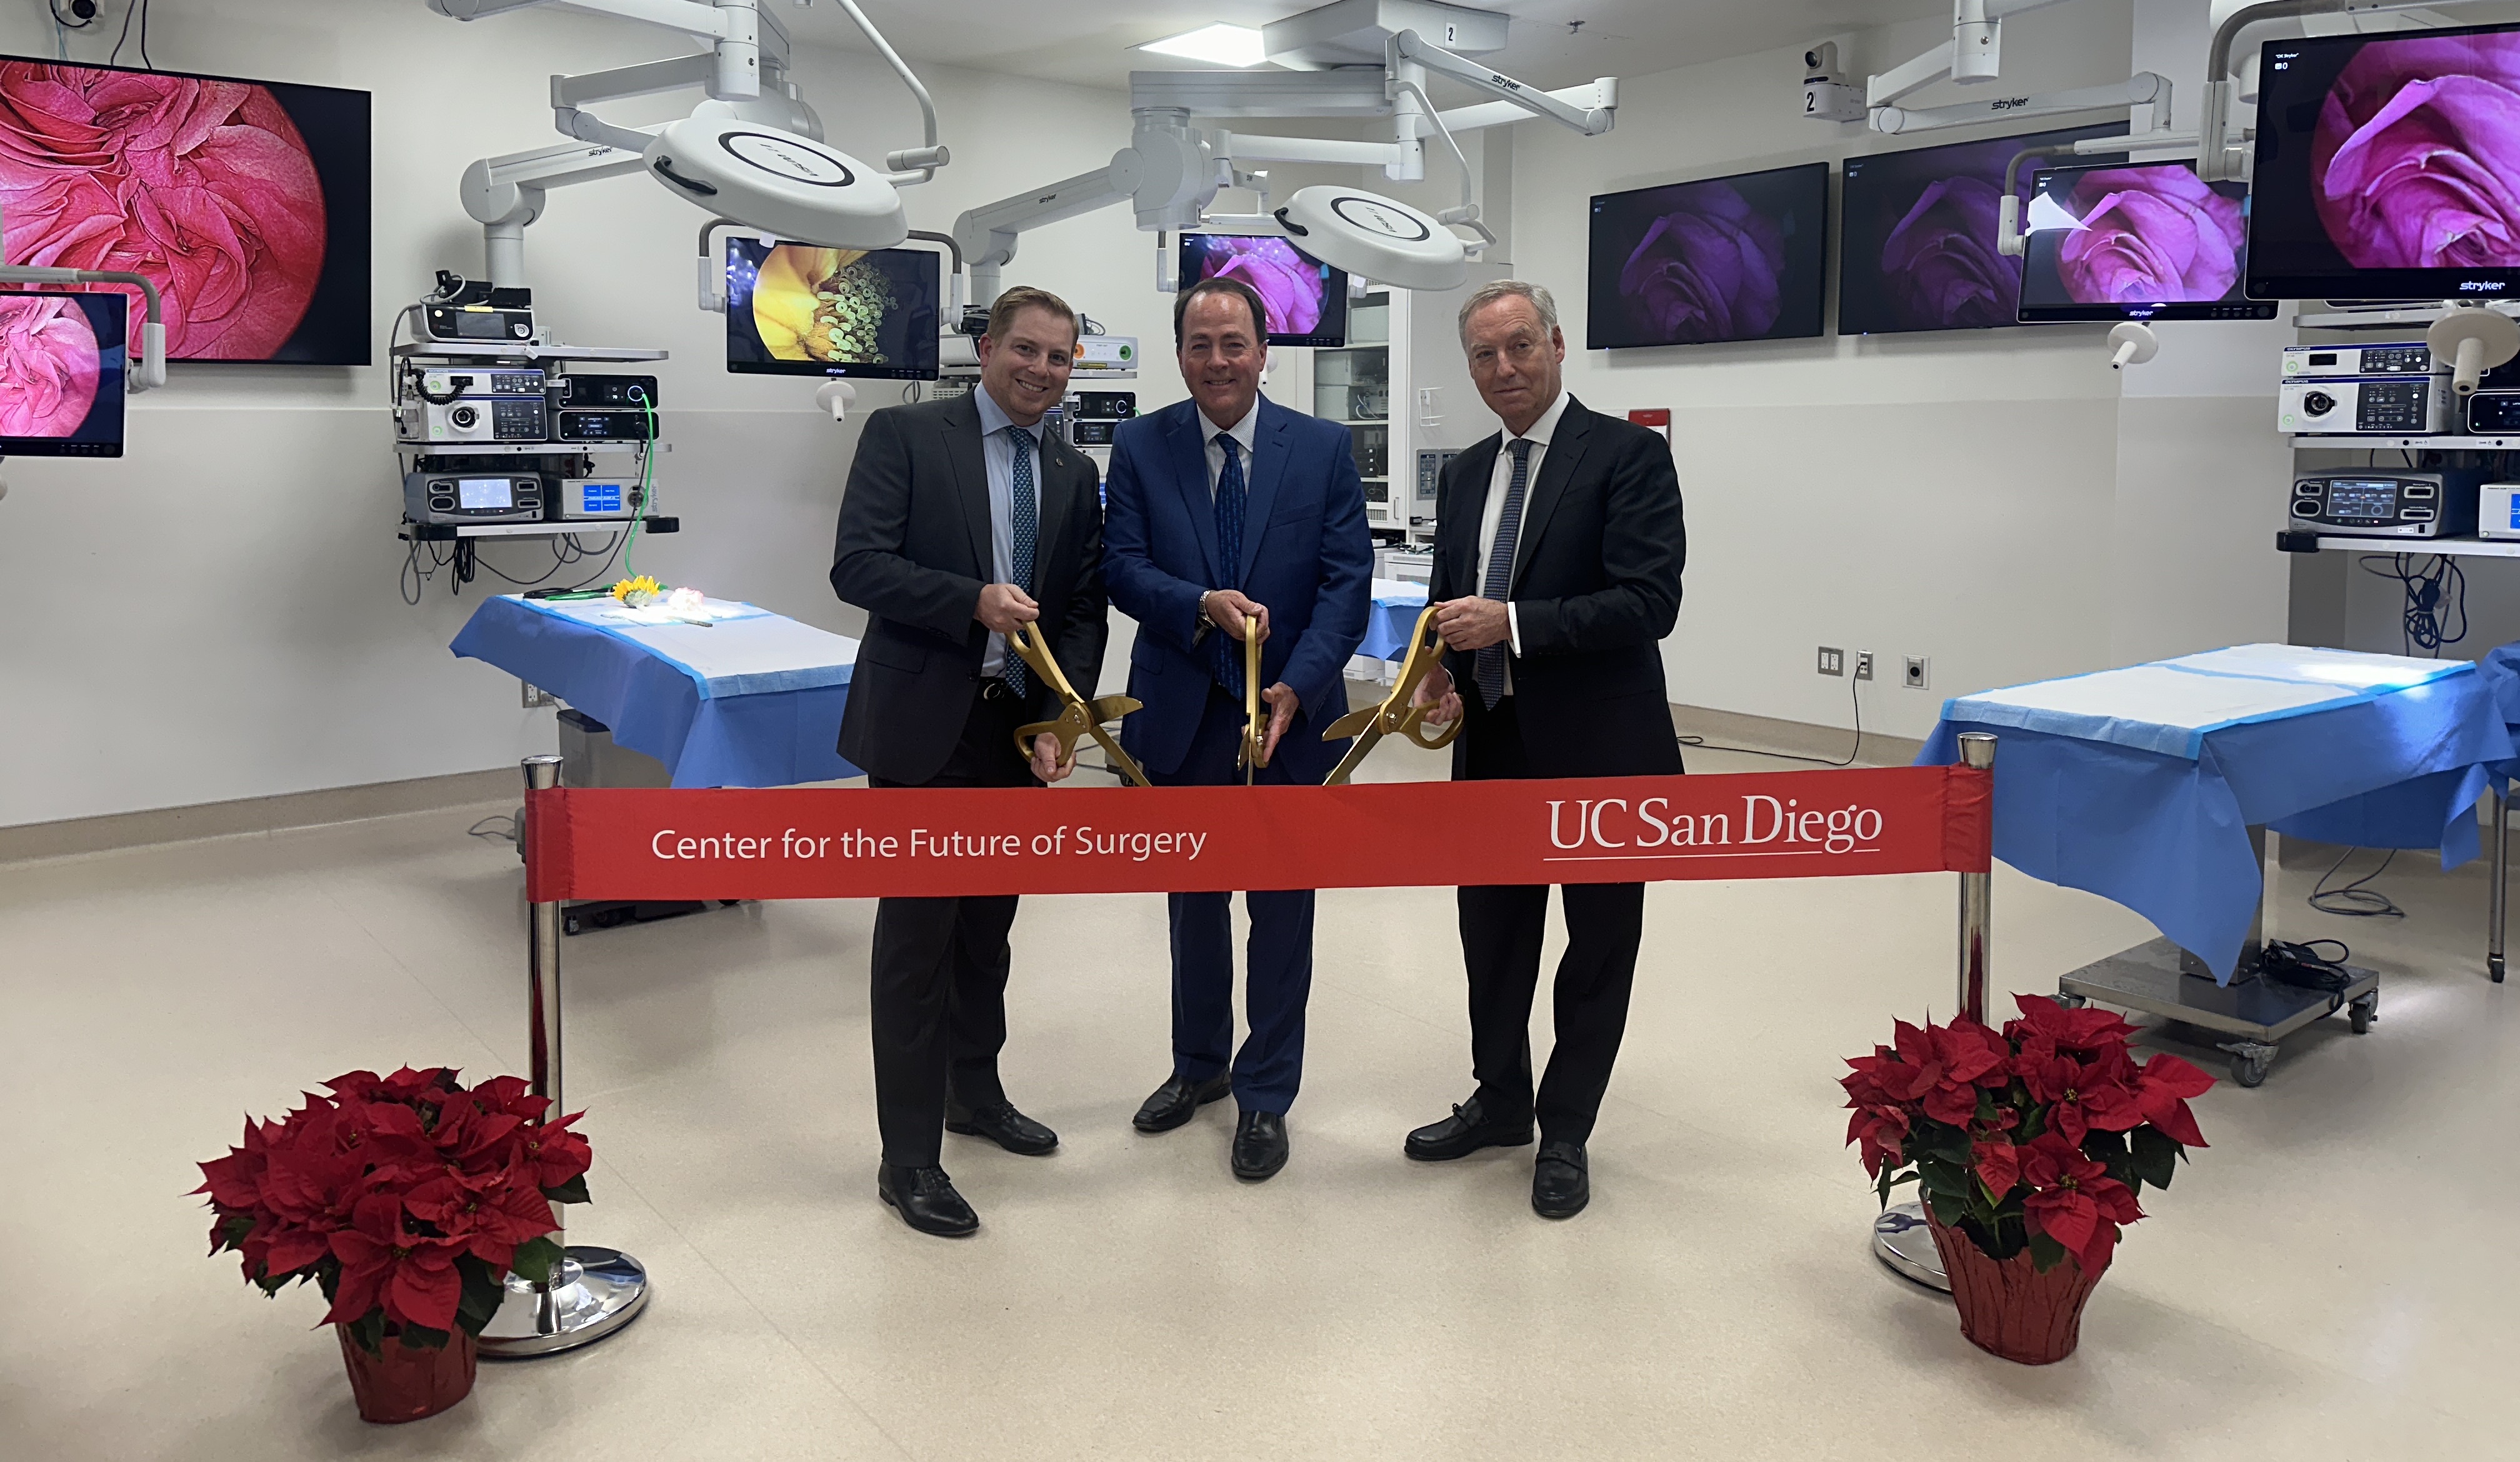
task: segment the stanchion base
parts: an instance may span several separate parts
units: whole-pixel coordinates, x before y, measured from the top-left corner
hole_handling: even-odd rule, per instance
[[[1873,1251],[1885,1265],[1908,1280],[1947,1294],[1951,1288],[1937,1248],[1919,1203],[1911,1203],[1889,1207],[1875,1220],[1872,1229]]]
[[[479,1354],[486,1358],[528,1358],[557,1353],[586,1346],[617,1332],[641,1312],[652,1292],[647,1271],[636,1258],[606,1247],[570,1246],[553,1288],[545,1292],[511,1274],[504,1302],[478,1338]]]

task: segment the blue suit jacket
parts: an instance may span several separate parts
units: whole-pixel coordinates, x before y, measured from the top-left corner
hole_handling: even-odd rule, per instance
[[[1283,682],[1297,693],[1302,708],[1271,758],[1302,781],[1319,782],[1345,752],[1345,743],[1324,743],[1320,729],[1347,711],[1342,669],[1363,639],[1370,608],[1372,544],[1347,429],[1278,406],[1261,397],[1239,565],[1221,565],[1205,460],[1204,423],[1191,400],[1122,424],[1116,433],[1106,485],[1104,576],[1110,603],[1139,622],[1127,692],[1146,706],[1122,723],[1123,746],[1153,772],[1166,775],[1181,766],[1205,708],[1213,677],[1204,645],[1196,643],[1202,595],[1214,588],[1236,588],[1268,607],[1273,631],[1263,647],[1262,686]]]

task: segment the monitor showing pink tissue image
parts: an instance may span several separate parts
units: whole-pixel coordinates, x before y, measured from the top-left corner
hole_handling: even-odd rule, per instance
[[[1586,349],[1663,346],[1819,337],[1823,333],[1825,227],[1829,165],[1816,163],[1595,196],[1590,201]]]
[[[1282,237],[1184,233],[1180,240],[1179,284],[1183,290],[1210,278],[1233,278],[1252,287],[1261,296],[1266,311],[1267,343],[1274,345],[1337,346],[1345,344],[1348,281],[1344,272],[1315,260]]]
[[[167,357],[179,360],[366,365],[370,359],[370,93],[360,91],[20,58],[0,58],[0,251],[11,264],[140,272],[162,292]],[[136,341],[142,310],[133,292],[130,337]]]
[[[48,292],[0,292],[0,455],[119,457],[122,451],[124,415],[124,297],[119,294],[70,294]]]
[[[2189,160],[2043,169],[2037,174],[2022,224],[2027,235],[2018,318],[2025,323],[2136,319],[2265,319],[2273,317],[2273,303],[2251,301],[2241,292],[2246,247],[2246,185],[2203,182]]]
[[[2520,294],[2520,26],[2334,36],[2270,42],[2263,46],[2247,290],[2264,298],[2498,298]]]

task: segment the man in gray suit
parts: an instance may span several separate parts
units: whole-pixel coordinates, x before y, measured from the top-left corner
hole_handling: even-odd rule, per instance
[[[968,395],[878,410],[868,417],[841,506],[832,582],[840,598],[869,612],[837,746],[878,787],[1014,787],[1047,785],[1072,773],[1051,736],[1036,737],[1030,762],[1014,749],[1016,727],[1051,717],[1054,695],[1007,645],[1019,624],[1037,622],[1072,685],[1096,685],[1107,633],[1098,473],[1080,453],[1041,434],[1042,417],[1064,396],[1079,332],[1073,310],[1047,291],[1017,287],[997,298],[981,345],[981,387]],[[1016,1110],[998,1079],[1015,896],[880,899],[874,933],[870,993],[881,1158],[878,1195],[918,1231],[955,1238],[976,1231],[979,1220],[941,1166],[941,1128],[989,1138],[1012,1153],[1043,1155],[1057,1147],[1058,1134]]]

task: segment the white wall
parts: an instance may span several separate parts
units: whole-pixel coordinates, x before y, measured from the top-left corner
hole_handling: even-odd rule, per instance
[[[444,648],[494,580],[449,597],[444,573],[416,610],[397,597],[399,491],[382,370],[178,365],[168,388],[134,403],[128,457],[107,464],[13,460],[0,512],[0,584],[15,612],[0,644],[0,826],[496,767],[551,746],[553,712],[518,710],[515,680]],[[858,626],[824,579],[852,429],[836,429],[811,406],[812,383],[725,373],[722,319],[693,306],[695,234],[704,215],[634,176],[559,191],[527,239],[527,260],[541,317],[579,343],[669,347],[658,385],[670,453],[660,460],[661,501],[685,532],[641,542],[637,567],[847,632]],[[677,54],[672,36],[631,23],[542,11],[460,25],[410,0],[191,0],[158,8],[150,47],[160,67],[367,89],[376,93],[374,326],[379,360],[391,312],[428,287],[434,267],[480,273],[479,239],[456,199],[457,178],[473,158],[552,143],[546,77]],[[1102,164],[1129,135],[1125,99],[1086,89],[924,68],[958,160],[934,183],[905,194],[914,227],[944,229],[963,208]],[[1168,300],[1150,290],[1152,242],[1118,208],[1029,234],[1006,280],[1049,286],[1118,333],[1168,340]],[[798,69],[837,147],[865,157],[917,143],[917,112],[891,75],[863,54],[807,49]],[[35,5],[0,9],[0,50],[50,57],[54,41]],[[506,544],[483,558],[527,578],[551,562],[542,549]],[[626,103],[612,114],[634,125],[670,116],[690,96]],[[1148,407],[1179,397],[1179,381],[1160,369],[1137,385]],[[74,59],[102,61],[110,36],[72,41]]]
[[[1799,47],[1624,80],[1617,131],[1591,141],[1547,126],[1516,129],[1513,164],[1515,272],[1553,287],[1569,314],[1569,388],[1598,410],[1670,407],[1691,535],[1686,601],[1665,654],[1674,701],[1806,722],[1848,725],[1850,683],[1814,673],[1815,645],[1874,652],[1883,677],[1863,693],[1867,727],[1916,737],[1930,727],[1945,696],[2239,640],[2282,637],[2283,576],[2266,511],[2285,471],[2266,414],[2189,397],[2254,393],[2274,372],[2254,348],[2189,354],[2190,376],[2169,384],[2190,340],[2175,336],[2158,365],[2164,393],[2130,417],[2096,327],[2074,326],[1601,352],[1581,349],[1589,196],[1651,184],[2030,129],[2028,122],[1897,139],[1799,118]],[[2148,12],[2094,0],[2006,22],[2004,88],[2017,92],[2124,79],[2131,56],[2186,51]],[[1919,55],[1949,30],[1929,21],[1839,37],[1843,62],[1859,75]],[[1901,657],[1929,656],[1933,682],[1923,694],[1897,686]],[[1916,98],[1924,106],[1958,95],[1950,88]]]

